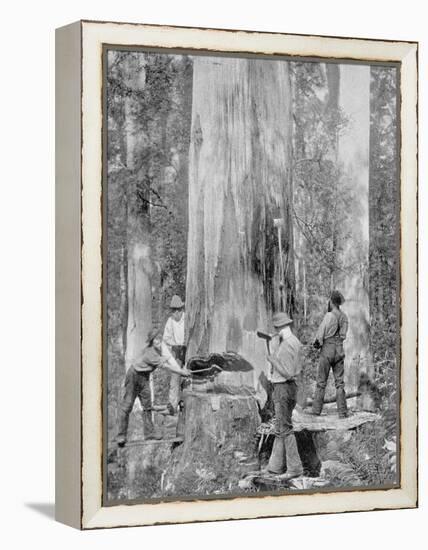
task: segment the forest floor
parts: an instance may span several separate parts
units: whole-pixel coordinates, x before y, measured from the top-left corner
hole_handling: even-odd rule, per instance
[[[170,497],[206,496],[210,494],[235,495],[251,492],[313,490],[343,487],[357,487],[392,483],[394,479],[390,453],[376,445],[382,421],[381,414],[352,410],[349,418],[339,419],[334,405],[326,405],[321,417],[310,416],[307,410],[296,408],[293,417],[296,432],[303,429],[311,431],[322,463],[320,478],[306,478],[302,476],[286,481],[279,476],[267,476],[260,473],[269,456],[273,438],[266,433],[258,452],[258,459],[247,468],[243,462],[239,450],[230,449],[227,460],[209,463],[214,459],[199,453],[197,442],[184,446],[182,433],[177,437],[177,418],[158,412],[154,412],[154,422],[162,436],[161,441],[145,441],[140,413],[137,406],[130,417],[129,438],[126,447],[112,453],[108,466],[108,495],[113,501]],[[199,460],[188,460],[195,450]],[[176,480],[177,469],[181,468],[180,479]],[[385,462],[385,455],[390,458]]]

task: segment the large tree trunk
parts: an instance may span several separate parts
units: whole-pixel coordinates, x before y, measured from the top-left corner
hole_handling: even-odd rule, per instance
[[[261,383],[266,366],[266,345],[256,337],[256,329],[267,327],[270,313],[281,306],[280,282],[284,284],[287,310],[292,308],[294,278],[294,262],[292,254],[290,143],[291,138],[289,69],[287,62],[279,61],[196,57],[194,61],[194,80],[189,185],[189,241],[188,245],[187,312],[188,356],[216,351],[237,351],[254,365],[254,376],[237,382],[254,386],[261,401],[266,397]],[[285,280],[281,281],[278,234],[274,224],[274,217],[282,220],[282,249],[284,253]]]

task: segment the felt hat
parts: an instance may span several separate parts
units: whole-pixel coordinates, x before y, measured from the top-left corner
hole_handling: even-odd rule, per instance
[[[170,305],[170,308],[173,309],[179,309],[183,308],[185,304],[184,303],[178,295],[174,295],[172,298]]]
[[[334,305],[338,306],[342,305],[345,301],[345,299],[343,295],[338,291],[337,290],[333,290],[331,293],[330,300]]]
[[[147,337],[147,344],[150,345],[151,345],[155,338],[158,336],[159,332],[157,329],[153,328],[149,330]]]
[[[279,312],[274,314],[272,318],[272,322],[274,327],[277,328],[291,324],[293,321],[286,313],[282,312]]]

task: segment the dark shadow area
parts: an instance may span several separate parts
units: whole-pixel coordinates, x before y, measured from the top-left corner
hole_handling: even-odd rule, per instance
[[[55,504],[53,503],[25,503],[25,506],[39,513],[40,514],[53,520],[55,517]]]

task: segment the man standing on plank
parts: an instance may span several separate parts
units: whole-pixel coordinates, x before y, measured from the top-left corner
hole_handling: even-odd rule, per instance
[[[304,432],[293,432],[292,419],[292,412],[296,405],[297,387],[296,380],[302,369],[302,344],[292,332],[290,326],[293,322],[286,313],[276,313],[272,320],[276,335],[272,340],[272,350],[267,359],[271,366],[269,379],[273,385],[273,399],[275,414],[275,438],[268,466],[268,472],[279,474],[286,474],[289,479],[302,474],[309,477],[318,477],[320,472],[321,464],[317,455],[311,434]],[[299,471],[287,463],[287,446],[289,450],[295,442],[303,469]]]
[[[339,418],[346,418],[348,414],[344,384],[344,360],[345,356],[343,343],[346,338],[348,327],[348,320],[346,315],[341,311],[340,307],[345,300],[342,294],[338,290],[333,290],[329,301],[328,310],[317,332],[314,344],[315,348],[321,348],[321,352],[318,369],[316,389],[312,407],[312,414],[316,415],[320,415],[323,407],[324,397],[330,369],[332,370],[334,377],[336,389],[336,400]]]

